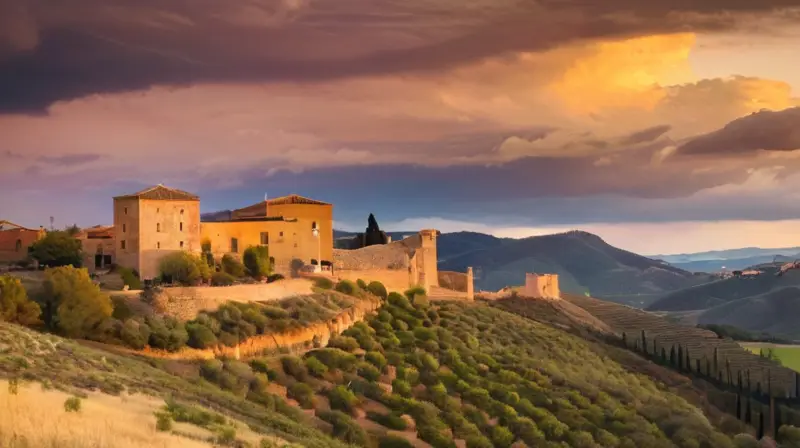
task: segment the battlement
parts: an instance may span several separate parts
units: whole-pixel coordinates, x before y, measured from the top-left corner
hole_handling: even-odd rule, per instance
[[[558,280],[558,275],[554,274],[546,274],[526,273],[526,281],[523,295],[527,297],[540,298],[560,299],[560,292]]]

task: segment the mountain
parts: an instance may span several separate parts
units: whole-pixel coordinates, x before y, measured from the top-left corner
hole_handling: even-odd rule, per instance
[[[643,307],[668,292],[702,283],[706,278],[642,256],[611,246],[596,235],[579,231],[518,239],[502,239],[466,232],[444,234],[439,238],[440,270],[462,271],[471,266],[476,272],[476,288],[495,291],[504,287],[524,284],[525,272],[555,273],[559,275],[560,288],[563,292],[579,294],[590,292],[593,296]]]
[[[775,289],[767,293],[725,303],[710,309],[701,314],[698,320],[699,324],[724,324],[755,332],[761,332],[780,337],[800,340],[800,326],[795,318],[800,314],[800,288],[792,286]]]
[[[741,258],[706,260],[700,260],[684,262],[669,262],[672,266],[692,272],[718,272],[724,270],[728,271],[739,270],[743,270],[750,267],[777,262],[788,262],[800,258],[800,253],[792,256],[776,255],[763,255]]]
[[[648,257],[655,259],[662,260],[671,264],[682,263],[688,263],[698,261],[710,261],[743,259],[755,257],[772,257],[779,255],[790,257],[800,254],[800,247],[778,248],[765,248],[749,247],[745,248],[679,254],[667,255],[653,255]]]
[[[780,278],[774,275],[778,268],[773,267],[763,267],[764,274],[751,278],[741,278],[733,277],[719,280],[673,292],[665,296],[651,305],[647,309],[651,311],[686,311],[707,310],[731,302],[763,295],[775,290],[791,286],[800,286],[800,271],[789,271]]]

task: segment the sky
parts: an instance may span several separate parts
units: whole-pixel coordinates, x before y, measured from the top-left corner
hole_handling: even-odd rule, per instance
[[[665,0],[657,2],[626,0],[140,0],[0,0],[0,218],[27,225],[91,225],[111,222],[112,197],[159,183],[200,194],[202,212],[242,207],[263,199],[293,193],[333,202],[336,228],[362,230],[371,211],[385,230],[475,230],[502,236],[521,237],[571,229],[588,230],[623,248],[645,254],[689,252],[749,246],[776,247],[800,245],[800,72],[800,0]]]

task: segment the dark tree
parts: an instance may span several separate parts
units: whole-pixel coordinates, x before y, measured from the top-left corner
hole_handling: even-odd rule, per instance
[[[749,425],[752,423],[752,414],[751,401],[749,397],[747,399],[744,422]]]
[[[673,345],[670,352],[670,356],[669,361],[670,359],[670,363],[673,367],[677,367],[676,356],[675,346]]]
[[[646,332],[645,330],[641,330],[641,334],[642,346],[643,353],[647,354],[647,341]]]
[[[372,213],[368,216],[368,225],[364,234],[363,235],[363,247],[374,245],[388,244],[388,238],[385,232],[381,231],[378,224],[376,219]]]
[[[683,348],[680,344],[678,347],[678,369],[680,370],[684,370],[684,353]]]
[[[737,419],[742,420],[742,401],[741,403],[742,398],[740,394],[737,394],[736,407],[736,415]]]
[[[32,244],[29,248],[29,252],[30,256],[44,266],[55,267],[71,265],[74,267],[81,267],[82,259],[82,249],[81,242],[77,239],[71,236],[65,231],[50,231],[41,239]]]
[[[765,433],[764,423],[765,423],[763,408],[762,409],[760,413],[759,411],[759,421],[758,428],[757,439],[760,440],[764,437]]]

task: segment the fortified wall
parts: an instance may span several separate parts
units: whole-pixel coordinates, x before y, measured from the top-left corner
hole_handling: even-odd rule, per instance
[[[561,298],[558,280],[558,275],[554,274],[544,274],[526,273],[526,280],[525,287],[522,294],[527,297],[540,298],[560,299]]]

